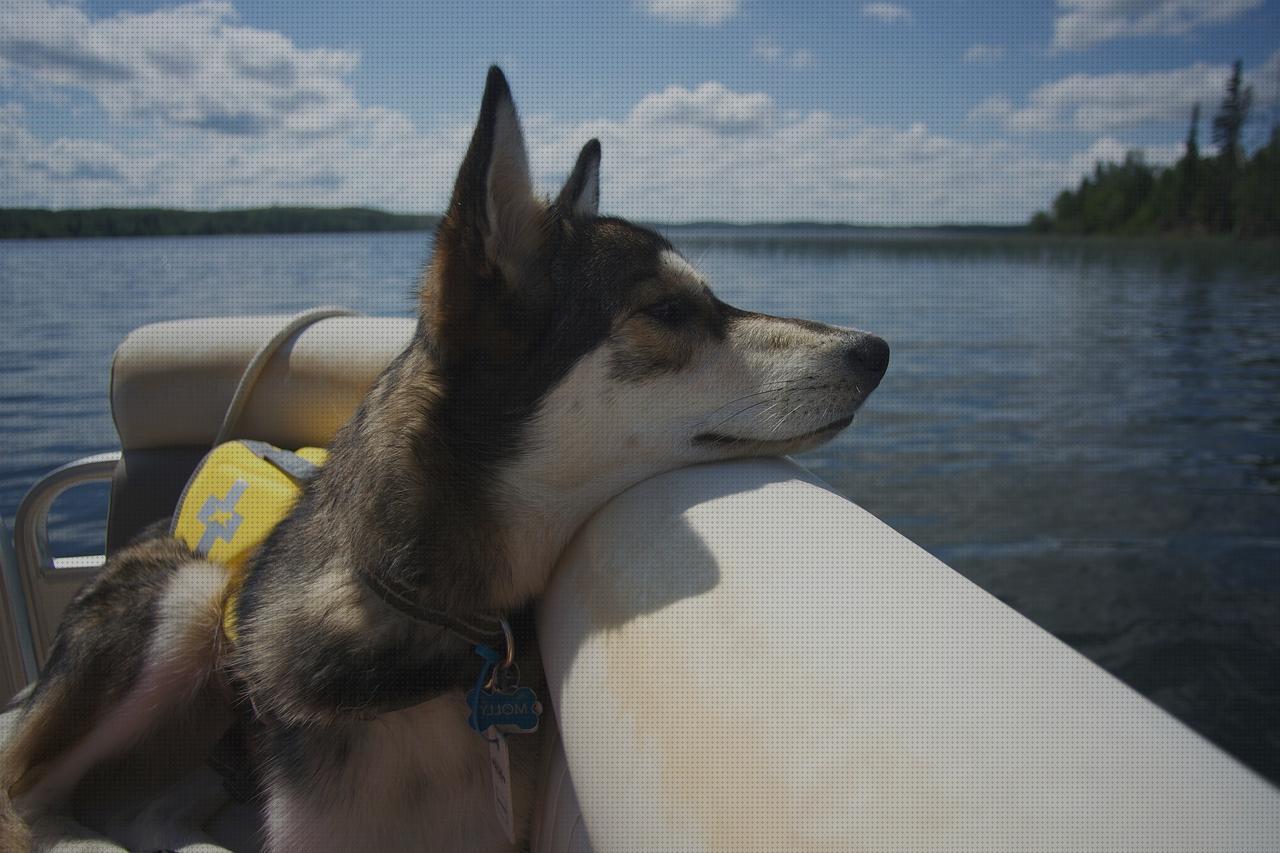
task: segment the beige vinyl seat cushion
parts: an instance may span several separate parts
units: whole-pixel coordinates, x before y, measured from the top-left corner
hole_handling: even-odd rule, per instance
[[[172,321],[145,326],[131,333],[117,349],[111,371],[111,408],[123,454],[112,484],[107,541],[108,554],[120,548],[148,524],[169,516],[189,475],[214,440],[246,366],[265,342],[290,319],[285,315]],[[352,413],[381,371],[406,345],[414,332],[415,320],[401,318],[337,317],[322,320],[291,337],[278,349],[259,376],[232,437],[249,437],[289,448],[326,445]]]

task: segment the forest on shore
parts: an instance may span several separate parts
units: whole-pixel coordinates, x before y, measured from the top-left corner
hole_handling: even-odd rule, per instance
[[[1242,83],[1241,62],[1236,62],[1224,97],[1211,123],[1211,139],[1217,153],[1202,156],[1199,146],[1200,106],[1194,107],[1182,157],[1172,166],[1160,167],[1146,163],[1140,151],[1130,151],[1122,163],[1098,163],[1077,189],[1064,191],[1055,198],[1050,211],[1036,213],[1029,224],[1032,232],[1082,235],[1221,234],[1249,237],[1280,237],[1280,122],[1273,123],[1268,141],[1250,155],[1243,149],[1242,136],[1252,106],[1253,90]]]
[[[0,209],[0,238],[28,239],[39,238],[170,236],[241,234],[425,231],[435,227],[437,216],[395,214],[367,208],[268,207],[242,210],[200,211],[154,208],[108,208],[57,210],[22,208]]]

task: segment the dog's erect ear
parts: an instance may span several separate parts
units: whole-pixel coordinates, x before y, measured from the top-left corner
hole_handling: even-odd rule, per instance
[[[495,66],[489,69],[478,122],[457,178],[447,219],[451,226],[450,233],[480,238],[479,242],[463,238],[472,247],[482,247],[488,262],[501,270],[509,282],[514,283],[521,265],[538,247],[543,206],[532,190],[528,158],[516,109],[508,84],[501,70]]]
[[[527,343],[522,337],[525,327],[512,318],[522,318],[530,302],[527,285],[535,279],[545,239],[546,205],[534,195],[530,180],[529,163],[515,106],[505,77],[496,66],[489,70],[477,125],[457,177],[450,204],[438,228],[432,260],[424,274],[421,291],[422,326],[434,347],[437,359],[472,366],[488,363],[515,364]]]
[[[599,199],[599,174],[601,155],[601,147],[598,139],[593,138],[584,146],[568,179],[557,199],[557,205],[563,211],[576,218],[588,218],[598,215]]]

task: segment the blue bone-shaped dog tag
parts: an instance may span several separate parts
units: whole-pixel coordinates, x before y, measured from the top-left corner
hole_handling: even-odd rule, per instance
[[[475,731],[484,732],[491,726],[502,732],[512,734],[534,733],[538,729],[542,707],[534,691],[527,687],[520,687],[508,692],[486,690],[472,691],[468,694],[468,703],[471,709],[469,724]]]
[[[482,645],[476,647],[476,652],[485,662],[474,687],[467,695],[467,703],[470,710],[468,723],[475,731],[483,733],[493,726],[499,732],[514,734],[532,733],[538,730],[542,706],[532,688],[518,686],[513,682],[507,690],[488,689],[484,686],[498,659],[496,652],[488,647]]]

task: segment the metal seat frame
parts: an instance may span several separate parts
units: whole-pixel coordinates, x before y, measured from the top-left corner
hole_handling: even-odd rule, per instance
[[[0,571],[3,582],[0,592],[12,635],[11,639],[21,658],[21,671],[27,684],[34,680],[49,651],[44,638],[52,636],[55,625],[45,624],[50,613],[59,613],[80,586],[102,568],[106,554],[53,557],[49,546],[48,517],[55,500],[71,488],[94,482],[110,481],[122,454],[114,451],[80,458],[54,469],[35,483],[22,499],[15,516],[12,541],[0,520]]]

